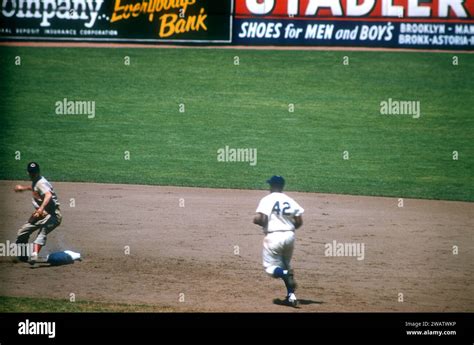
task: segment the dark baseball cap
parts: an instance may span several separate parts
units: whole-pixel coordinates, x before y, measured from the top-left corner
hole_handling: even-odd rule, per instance
[[[30,162],[29,164],[28,162],[27,169],[28,173],[39,173],[40,171],[40,167],[38,163],[34,162]]]
[[[281,176],[275,175],[266,181],[266,182],[271,185],[282,186],[282,188],[285,184],[285,181],[283,177]]]

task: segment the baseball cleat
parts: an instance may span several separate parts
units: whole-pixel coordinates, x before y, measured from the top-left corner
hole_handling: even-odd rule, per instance
[[[33,252],[30,257],[28,261],[30,265],[34,265],[38,259],[38,253],[34,252]]]
[[[299,308],[299,302],[296,298],[291,298],[288,296],[283,299],[281,299],[277,298],[273,300],[273,303],[277,305],[291,307],[295,308]]]
[[[282,306],[283,305],[290,306],[296,308],[300,307],[299,306],[299,303],[295,295],[293,293],[289,295],[283,300]]]
[[[292,306],[296,308],[299,304],[297,299],[294,293],[292,293],[286,298],[288,302],[291,306]]]
[[[287,276],[288,278],[288,283],[291,289],[292,288],[294,291],[297,287],[297,284],[294,278],[294,274],[293,269],[289,269],[288,272]]]
[[[297,308],[299,308],[299,302],[296,298],[295,300],[288,302],[290,303],[292,307]]]

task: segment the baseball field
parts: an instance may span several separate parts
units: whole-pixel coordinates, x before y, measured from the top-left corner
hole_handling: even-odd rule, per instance
[[[473,132],[474,54],[409,52],[215,49],[60,48],[0,46],[1,194],[0,242],[11,241],[32,211],[29,195],[13,193],[14,185],[27,179],[26,163],[33,160],[41,164],[43,175],[53,183],[61,204],[64,223],[50,234],[43,256],[52,251],[69,249],[81,252],[84,261],[61,267],[34,266],[18,263],[8,257],[0,257],[0,311],[470,311],[474,311],[474,225]],[[298,230],[293,264],[299,285],[300,309],[273,304],[273,299],[285,295],[282,283],[266,276],[261,266],[262,231],[251,222],[259,200],[267,194],[265,180],[275,173],[287,179],[287,192],[305,208],[303,227]],[[334,242],[364,244],[364,257],[326,255],[325,246]],[[383,112],[383,106],[411,102],[420,111],[408,113]],[[67,111],[71,102],[86,102],[83,111]],[[233,160],[232,149],[250,153]]]

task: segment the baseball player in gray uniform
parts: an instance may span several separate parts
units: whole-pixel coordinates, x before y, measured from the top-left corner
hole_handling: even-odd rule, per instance
[[[38,234],[34,242],[33,251],[29,259],[30,264],[34,264],[38,260],[38,255],[42,247],[46,244],[47,236],[49,233],[61,224],[62,218],[59,208],[60,204],[51,184],[44,177],[40,175],[40,168],[37,162],[30,162],[27,166],[28,173],[32,182],[31,186],[15,185],[15,192],[32,191],[32,201],[35,211],[28,221],[18,230],[16,242],[18,244],[28,243],[30,235],[35,231],[39,230]],[[19,257],[20,260],[27,261],[28,257]]]
[[[253,222],[258,225],[262,226],[265,235],[263,243],[263,265],[267,274],[275,278],[280,278],[284,281],[287,291],[287,295],[284,302],[287,305],[298,307],[298,301],[295,294],[296,284],[293,271],[290,266],[295,242],[295,230],[303,224],[302,216],[304,209],[294,200],[282,192],[286,181],[280,176],[272,176],[267,182],[270,186],[270,194],[262,198],[257,208]]]

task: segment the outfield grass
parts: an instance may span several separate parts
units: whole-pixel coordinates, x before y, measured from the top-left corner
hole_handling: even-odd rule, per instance
[[[287,178],[289,190],[473,201],[474,54],[459,54],[459,66],[452,66],[452,54],[360,52],[210,50],[200,49],[107,49],[0,47],[1,179],[24,179],[26,161],[37,160],[44,168],[42,173],[53,181],[81,181],[257,189],[266,188],[264,181],[270,174],[281,174]],[[421,118],[380,115],[380,102],[388,99],[421,101]],[[246,163],[222,163],[217,161],[217,150],[227,145],[236,148],[258,148],[258,164],[253,167]],[[63,99],[96,101],[96,117],[55,115],[55,102]],[[348,67],[341,63],[345,54],[351,58]],[[288,113],[288,103],[295,103],[295,113]],[[453,150],[459,151],[459,161],[452,160]],[[15,56],[21,56],[21,67],[14,64]],[[130,56],[131,66],[124,65],[124,56]],[[185,103],[185,113],[179,113],[179,103]],[[130,151],[131,160],[124,160],[124,151]],[[342,160],[344,150],[349,151],[349,160]],[[15,151],[21,151],[21,161],[15,160]],[[240,58],[240,66],[234,65],[234,55]]]
[[[149,305],[138,305],[111,303],[76,301],[78,302],[70,302],[66,300],[61,300],[41,298],[34,298],[12,297],[0,296],[0,312],[25,312],[29,313],[34,312],[173,312],[174,310],[168,307],[161,307]]]

